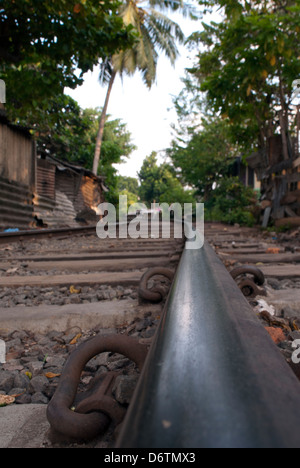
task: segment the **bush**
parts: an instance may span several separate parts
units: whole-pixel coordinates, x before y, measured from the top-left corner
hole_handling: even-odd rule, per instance
[[[246,187],[242,184],[238,178],[223,178],[220,182],[215,190],[212,191],[208,201],[205,205],[206,213],[206,220],[224,222],[228,224],[234,224],[236,223],[250,227],[254,225],[256,221],[255,216],[255,211],[258,202],[257,195],[252,188]]]

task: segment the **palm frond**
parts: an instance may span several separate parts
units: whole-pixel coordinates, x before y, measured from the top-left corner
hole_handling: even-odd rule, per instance
[[[139,16],[138,12],[139,8],[137,6],[136,2],[134,2],[126,0],[122,4],[120,8],[119,14],[122,18],[124,23],[126,26],[131,25],[135,28],[137,29],[139,25]]]
[[[149,0],[145,9],[140,6],[145,0],[124,0],[120,9],[120,15],[126,25],[131,24],[135,29],[137,33],[137,39],[132,48],[115,54],[110,60],[101,67],[101,82],[107,81],[111,74],[112,69],[118,72],[122,77],[124,73],[131,75],[137,70],[141,71],[144,82],[150,88],[155,81],[156,75],[157,63],[159,52],[163,52],[170,60],[173,65],[179,54],[176,43],[184,43],[185,39],[183,32],[178,24],[162,13],[162,10],[171,9],[174,11],[179,10],[183,13],[188,8],[187,3],[182,0]]]
[[[155,82],[157,66],[158,54],[155,48],[155,43],[152,38],[147,27],[143,24],[141,25],[141,29],[143,40],[143,53],[146,58],[146,62],[145,66],[140,68],[142,75],[144,81],[148,88],[151,88],[152,84]]]
[[[101,85],[109,83],[112,73],[113,69],[112,62],[110,57],[107,57],[105,60],[104,59],[100,65],[100,68],[99,81]]]
[[[156,48],[160,50],[165,53],[172,63],[174,63],[179,54],[179,52],[176,45],[176,41],[183,44],[185,40],[185,37],[179,25],[162,14],[154,10],[152,10],[150,15],[147,18],[147,27],[153,43],[155,44]]]
[[[148,0],[148,3],[152,8],[159,9],[162,11],[168,11],[179,12],[185,17],[195,20],[200,19],[201,15],[200,11],[193,5],[183,0]]]
[[[138,39],[132,48],[118,53],[113,56],[112,61],[112,66],[121,76],[125,73],[131,76],[137,69],[144,70],[148,65],[149,59],[153,55],[153,51],[148,48],[144,42],[147,42],[146,31],[141,31]]]

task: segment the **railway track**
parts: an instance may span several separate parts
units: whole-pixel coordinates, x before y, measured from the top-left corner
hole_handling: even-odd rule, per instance
[[[136,341],[140,339],[143,349],[147,350],[163,311],[163,306],[184,247],[184,240],[172,238],[168,239],[147,237],[138,239],[111,239],[99,240],[94,229],[66,229],[2,234],[0,249],[0,338],[6,343],[6,361],[0,368],[0,393],[13,398],[18,405],[37,403],[47,406],[55,393],[68,358],[77,347],[96,336],[110,336],[117,342],[125,335]],[[101,380],[108,373],[113,373],[115,382],[119,376],[114,392],[119,400],[119,411],[124,411],[128,405],[130,393],[139,373],[138,367],[130,360],[113,351],[113,347],[84,367],[83,374],[78,380],[79,393],[87,390],[94,374]],[[51,441],[63,443],[68,434],[59,434],[53,429]],[[59,426],[63,419],[59,416]]]
[[[4,387],[2,373],[18,375],[16,381],[28,384],[25,392],[17,388],[16,402],[25,403],[30,397],[33,403],[40,397],[48,413],[45,429],[51,425],[51,438],[48,433],[43,444],[47,446],[73,446],[85,439],[85,447],[158,447],[181,448],[204,446],[300,446],[300,441],[292,434],[300,417],[296,409],[293,413],[291,402],[299,408],[299,366],[292,362],[293,342],[300,334],[300,309],[297,300],[300,283],[299,231],[289,234],[263,233],[258,230],[207,223],[205,230],[206,246],[199,251],[187,251],[181,239],[115,239],[99,240],[92,229],[73,231],[69,229],[49,232],[20,234],[0,239],[0,305],[1,315],[0,336],[7,344],[7,362],[0,369],[0,389]],[[6,387],[4,393],[16,394],[15,389]],[[64,396],[71,393],[74,403],[67,401]],[[11,444],[20,444],[20,433]],[[99,394],[93,400],[87,390]],[[90,388],[97,379],[100,388]],[[252,272],[258,268],[263,279]],[[239,435],[233,425],[244,430]],[[32,442],[22,440],[23,447]],[[69,411],[72,404],[77,411]],[[213,410],[213,397],[217,406]],[[235,277],[237,269],[242,273]]]
[[[279,346],[283,354],[297,375],[300,376],[300,368],[291,362],[292,346],[291,341],[300,338],[299,332],[300,326],[300,296],[299,292],[300,284],[300,233],[298,229],[288,233],[262,232],[256,229],[238,229],[215,225],[206,231],[207,237],[218,256],[232,276],[236,278],[241,290],[247,297],[249,303],[275,341]],[[259,270],[263,278],[260,285],[250,286],[247,291],[248,274],[236,275],[240,272],[248,269],[252,281],[251,269]],[[280,344],[284,337],[284,332],[287,343]]]
[[[135,394],[116,444],[117,448],[180,448],[261,448],[300,447],[300,437],[297,429],[300,421],[300,409],[299,364],[292,365],[293,340],[300,337],[296,314],[300,309],[295,300],[291,318],[286,314],[271,315],[265,308],[274,301],[272,284],[284,288],[287,274],[292,294],[297,290],[300,272],[297,255],[283,259],[280,252],[296,252],[299,244],[299,232],[295,231],[291,236],[282,236],[263,234],[257,229],[230,228],[218,225],[206,225],[206,243],[203,249],[196,251],[184,251],[163,317],[151,348]],[[246,276],[250,266],[251,275],[258,266],[266,274],[267,280],[263,285],[260,274],[256,277],[261,295],[254,295]],[[224,264],[231,274],[234,268],[244,269],[243,282],[236,285],[232,276],[225,271]],[[281,331],[280,339],[270,331],[275,329]],[[256,308],[260,300],[266,301],[261,310]]]

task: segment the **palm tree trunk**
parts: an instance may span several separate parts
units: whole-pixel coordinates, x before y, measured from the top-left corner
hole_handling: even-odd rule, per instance
[[[288,124],[288,111],[286,102],[285,97],[283,85],[283,80],[281,76],[281,71],[279,74],[280,93],[281,109],[279,113],[279,124],[280,122],[282,140],[283,148],[284,159],[289,161],[288,140],[287,142]]]
[[[111,76],[106,96],[105,102],[100,119],[99,126],[99,128],[96,141],[96,145],[93,164],[93,172],[96,176],[97,175],[101,152],[102,141],[103,139],[104,127],[106,119],[108,105],[111,92],[112,88],[117,72],[113,69]]]

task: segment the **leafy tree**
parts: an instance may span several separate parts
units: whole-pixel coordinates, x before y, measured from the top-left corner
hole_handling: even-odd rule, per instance
[[[215,190],[211,192],[209,200],[205,205],[205,216],[206,220],[217,221],[232,224],[237,223],[241,225],[245,225],[251,227],[256,223],[257,219],[257,196],[253,189],[244,186],[238,178],[234,177],[226,177],[219,180],[219,182]],[[258,213],[260,213],[259,208]]]
[[[37,142],[37,150],[39,154],[45,155],[51,155],[57,158],[78,164],[86,168],[91,170],[93,161],[93,155],[99,119],[101,114],[101,109],[81,109],[77,102],[69,96],[63,95],[53,99],[46,111],[39,110],[38,117],[35,111],[28,113],[27,118],[18,122],[23,125],[31,128],[31,131]],[[103,150],[103,166],[120,163],[122,162],[124,157],[128,157],[135,147],[131,142],[131,135],[128,131],[125,124],[119,119],[110,120],[107,118],[104,135]]]
[[[27,118],[19,122],[23,125],[31,127],[31,131],[37,143],[37,152],[44,156],[48,155],[79,165],[88,169],[92,169],[95,141],[101,113],[101,109],[81,109],[77,102],[68,96],[64,95],[52,100],[46,111],[39,110],[38,114],[34,111],[28,114]],[[103,156],[101,162],[100,174],[106,178],[106,184],[109,189],[107,200],[117,204],[118,198],[118,190],[117,185],[118,181],[117,172],[113,165],[121,163],[128,157],[135,148],[131,141],[131,135],[126,126],[120,119],[107,119],[104,131],[103,146]]]
[[[137,34],[137,39],[132,48],[122,50],[107,57],[107,60],[103,62],[101,70],[100,81],[108,84],[108,88],[102,115],[100,122],[95,151],[93,167],[93,172],[97,174],[100,157],[104,124],[110,96],[115,78],[118,73],[122,76],[124,74],[133,75],[137,70],[141,71],[144,82],[150,88],[155,81],[158,56],[160,51],[164,52],[173,64],[178,56],[178,51],[176,45],[176,41],[183,42],[184,36],[179,25],[166,16],[163,12],[172,11],[180,11],[184,14],[189,14],[193,18],[193,9],[183,0],[166,0],[164,1],[156,0],[124,0],[119,12],[120,16],[127,27],[131,26]],[[147,3],[145,7],[141,5]]]
[[[123,191],[117,192],[120,194],[118,195],[123,195],[127,197],[127,209],[132,205],[138,203],[139,199],[139,198],[136,194],[131,192],[126,189],[121,190]]]
[[[226,120],[214,116],[206,115],[201,117],[201,124],[199,124],[199,112],[205,102],[203,99],[197,99],[193,93],[186,93],[186,89],[175,100],[179,121],[179,128],[177,128],[177,138],[167,152],[178,174],[184,182],[195,188],[198,194],[205,203],[205,220],[219,221],[231,224],[238,223],[242,225],[252,226],[257,220],[257,196],[253,190],[244,186],[238,178],[232,176],[232,170],[233,164],[241,153],[238,145],[232,143],[229,125]],[[192,92],[193,86],[192,81],[188,80]]]
[[[205,202],[209,199],[212,191],[219,182],[221,178],[228,176],[233,163],[239,154],[238,149],[231,142],[229,136],[228,125],[221,119],[202,118],[202,124],[200,128],[190,129],[189,137],[184,140],[181,138],[173,141],[172,147],[167,150],[167,154],[171,159],[173,164],[184,183],[196,188],[198,194]]]
[[[91,116],[89,110],[83,111],[75,100],[66,95],[61,95],[50,100],[46,109],[42,109],[38,107],[28,112],[26,118],[18,119],[18,123],[23,126],[31,128],[31,132],[36,140],[38,154],[43,156],[50,155],[57,158],[67,160],[71,162],[76,162],[85,166],[85,158],[82,156],[85,152],[90,141],[89,134],[94,123],[95,115]]]
[[[106,183],[111,191],[107,195],[107,200],[117,206],[119,201],[118,198],[119,193],[118,190],[118,180],[117,171],[113,165],[124,162],[124,158],[127,158],[136,147],[131,143],[131,135],[128,131],[125,124],[120,121],[120,119],[116,119],[111,121],[107,120],[104,130],[103,143],[103,152],[99,168],[99,173],[105,177],[106,177]],[[89,167],[92,168],[93,156],[94,152],[89,152]],[[95,131],[93,141],[93,149],[95,148],[96,134],[97,130]],[[99,124],[99,117],[98,115],[97,124],[97,129]]]
[[[229,122],[232,136],[251,153],[256,147],[265,148],[267,137],[273,135],[280,127],[285,145],[285,158],[289,157],[287,133],[292,116],[291,101],[292,82],[300,75],[299,48],[300,16],[300,6],[298,1],[287,0],[259,1],[233,0],[229,2],[222,0],[206,0],[198,2],[208,8],[221,7],[225,20],[219,23],[204,24],[204,31],[193,35],[190,40],[197,48],[200,43],[202,47],[198,55],[198,62],[191,71],[198,80],[199,91],[207,93],[208,106]]]
[[[137,179],[133,177],[119,176],[118,179],[118,188],[121,192],[126,190],[131,193],[137,196],[135,197],[138,197],[139,193],[139,186],[138,181]]]
[[[135,35],[130,32],[131,28],[125,27],[121,17],[116,13],[119,5],[119,0],[54,0],[20,0],[14,1],[0,2],[0,76],[6,81],[7,89],[7,108],[11,114],[20,117],[36,107],[47,108],[49,99],[62,94],[64,87],[74,88],[83,82],[82,75],[92,69],[102,59],[132,44]]]
[[[156,190],[156,186],[159,176],[159,168],[157,164],[157,152],[152,152],[150,156],[146,157],[138,175],[141,184],[140,191],[140,196],[141,200],[150,204],[156,200],[158,193]]]
[[[160,203],[166,203],[170,204],[175,203],[192,203],[194,200],[193,192],[190,190],[185,190],[181,183],[177,178],[172,167],[166,164],[158,166],[157,161],[157,153],[153,152],[146,158],[138,175],[140,180],[140,195],[141,201],[150,205],[155,202]]]

